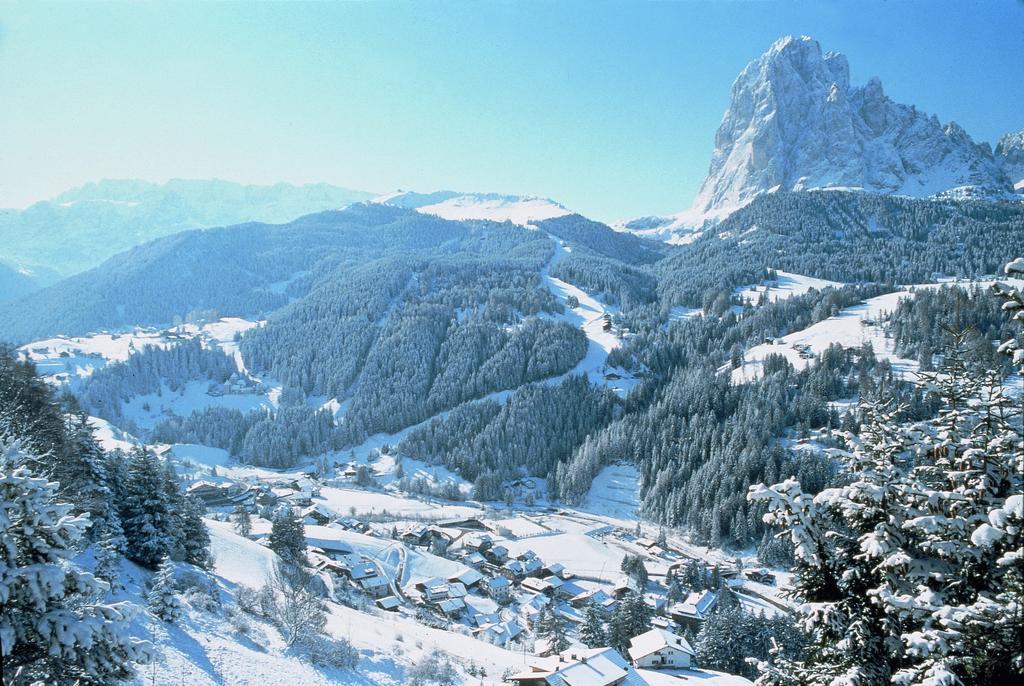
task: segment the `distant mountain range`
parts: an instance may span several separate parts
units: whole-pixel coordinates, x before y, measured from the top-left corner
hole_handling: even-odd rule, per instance
[[[1024,190],[1024,131],[1005,136],[994,151],[987,143],[977,143],[955,121],[944,125],[937,118],[886,97],[877,77],[862,86],[851,86],[846,56],[833,52],[823,53],[818,42],[806,36],[781,38],[744,69],[733,84],[730,103],[717,132],[709,172],[690,209],[667,217],[646,217],[624,223],[621,228],[651,237],[685,242],[692,229],[722,219],[763,193],[823,189],[858,190],[915,197],[943,197],[999,199],[1015,198],[1014,190]]]
[[[323,184],[297,186],[283,183],[266,186],[245,185],[221,180],[176,180],[161,184],[137,180],[104,180],[67,191],[52,199],[36,203],[25,209],[0,209],[0,260],[16,268],[36,272],[43,283],[74,274],[97,265],[108,257],[150,240],[188,229],[237,224],[252,221],[283,223],[309,213],[342,207],[372,198],[374,194]]]

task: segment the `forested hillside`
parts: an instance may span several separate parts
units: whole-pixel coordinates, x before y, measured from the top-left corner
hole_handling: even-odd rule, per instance
[[[168,324],[198,310],[264,319],[238,340],[239,359],[198,346],[146,351],[95,373],[76,389],[85,408],[120,422],[119,402],[195,380],[221,381],[236,370],[281,384],[280,401],[251,412],[214,406],[159,421],[148,439],[211,445],[253,464],[280,467],[358,445],[373,434],[402,434],[401,453],[448,468],[476,483],[479,498],[501,498],[505,484],[525,474],[548,478],[550,492],[567,502],[579,502],[602,467],[625,460],[639,467],[643,512],[653,520],[688,529],[708,543],[744,545],[762,538],[761,511],[742,497],[748,484],[794,475],[811,492],[826,486],[835,475],[823,452],[834,429],[856,429],[860,419],[846,408],[858,397],[899,397],[908,403],[908,419],[934,411],[934,400],[892,368],[891,355],[909,357],[930,370],[953,330],[972,329],[967,345],[978,364],[997,361],[991,342],[1009,333],[988,293],[952,288],[926,290],[900,301],[884,326],[893,349],[878,352],[869,345],[821,348],[804,370],[776,355],[764,360],[763,375],[738,387],[729,377],[751,347],[806,328],[904,284],[929,282],[941,275],[976,277],[996,272],[1005,255],[1021,248],[1024,209],[1013,203],[930,201],[842,192],[772,193],[756,200],[687,246],[653,244],[574,214],[538,222],[535,228],[481,221],[448,221],[387,205],[365,205],[308,216],[284,226],[254,225],[186,233],[139,247],[90,272],[0,308],[5,335],[14,338],[136,324]],[[775,278],[775,269],[850,286],[795,291],[789,298],[740,298],[740,290]],[[579,297],[566,295],[569,285],[593,297],[609,318],[600,341],[581,330]],[[639,388],[616,395],[598,382],[627,374]],[[672,314],[682,307],[700,308],[697,316],[679,319]],[[794,454],[787,446],[805,438],[813,449]],[[586,359],[591,377],[571,374]]]

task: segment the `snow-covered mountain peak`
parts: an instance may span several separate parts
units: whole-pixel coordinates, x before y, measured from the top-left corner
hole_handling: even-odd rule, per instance
[[[440,191],[425,193],[399,190],[376,198],[372,202],[400,207],[453,220],[479,219],[497,221],[508,221],[525,226],[534,222],[570,214],[570,210],[550,199],[533,196],[504,195],[493,193],[463,193],[452,191]]]
[[[1013,185],[1004,170],[1004,156],[994,155],[989,145],[976,143],[962,127],[954,122],[946,124],[912,106],[896,103],[886,94],[878,77],[861,86],[851,86],[849,64],[844,54],[823,51],[818,42],[806,36],[777,39],[767,51],[744,68],[732,86],[730,103],[717,132],[709,172],[690,209],[666,218],[657,226],[647,217],[636,227],[629,221],[621,227],[657,236],[679,238],[679,232],[719,220],[766,192],[840,188],[923,197],[945,194],[960,197],[1009,197]],[[1024,151],[1009,141],[1006,149]]]
[[[1007,134],[1000,139],[995,150],[996,157],[1000,162],[1015,188],[1020,193],[1024,193],[1024,129],[1016,132]]]

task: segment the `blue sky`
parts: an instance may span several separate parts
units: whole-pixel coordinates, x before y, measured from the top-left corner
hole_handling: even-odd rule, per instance
[[[889,96],[963,125],[976,139],[993,142],[1002,133],[1024,127],[1024,89],[1020,73],[1024,44],[1024,5],[1020,2],[664,2],[209,4],[55,4],[33,3],[0,4],[0,206],[20,206],[96,178],[218,177],[252,183],[324,181],[369,191],[455,189],[546,195],[593,217],[608,220],[687,208],[707,169],[714,138],[735,75],[782,34],[807,34],[848,56],[855,85],[879,75]]]

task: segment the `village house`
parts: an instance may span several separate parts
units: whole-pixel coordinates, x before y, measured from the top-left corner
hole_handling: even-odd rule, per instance
[[[630,640],[628,651],[631,660],[637,668],[650,669],[663,669],[667,668],[684,669],[690,668],[696,654],[685,638],[663,629],[655,628]]]
[[[459,574],[448,577],[448,581],[453,583],[457,582],[463,584],[465,587],[470,588],[479,583],[484,577],[482,573],[475,569],[469,568],[459,573]]]
[[[361,579],[358,583],[361,590],[372,597],[381,598],[390,595],[391,592],[389,580],[384,577],[380,576],[374,576]]]
[[[697,632],[707,617],[716,607],[718,600],[717,594],[711,591],[706,590],[701,592],[692,592],[683,602],[672,605],[669,609],[669,616],[680,626]]]
[[[529,669],[509,676],[506,680],[517,686],[617,686],[621,685],[638,686],[645,683],[618,652],[611,648],[597,648],[584,650],[572,650],[546,658],[535,658]]]
[[[507,602],[510,596],[511,589],[511,585],[508,579],[503,576],[497,576],[486,579],[483,583],[482,588],[485,594],[497,602],[502,603]]]
[[[378,598],[375,602],[376,606],[381,609],[387,611],[396,611],[402,606],[402,602],[397,596],[389,595],[382,598]]]

